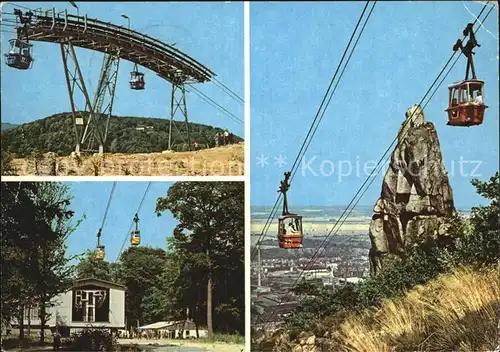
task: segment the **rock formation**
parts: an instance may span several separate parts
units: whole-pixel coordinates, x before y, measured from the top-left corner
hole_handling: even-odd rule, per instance
[[[430,236],[442,236],[447,234],[447,219],[455,214],[452,192],[446,171],[443,164],[438,137],[434,125],[425,120],[423,111],[420,106],[416,105],[408,109],[406,113],[406,119],[411,119],[408,123],[402,125],[398,133],[398,143],[392,154],[390,163],[383,181],[381,196],[376,202],[370,226],[370,237],[372,246],[369,252],[371,272],[375,276],[384,265],[384,261],[395,255],[403,248]]]

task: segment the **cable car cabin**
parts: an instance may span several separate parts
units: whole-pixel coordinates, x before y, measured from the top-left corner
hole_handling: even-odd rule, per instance
[[[11,67],[23,70],[30,69],[34,60],[32,57],[32,44],[29,44],[28,42],[17,39],[10,39],[9,42],[11,47],[8,53],[4,55],[6,59],[6,64]]]
[[[297,215],[290,214],[279,217],[278,228],[278,235],[279,247],[288,249],[293,248],[301,248],[303,242],[302,217]]]
[[[145,88],[144,73],[137,71],[132,71],[131,74],[130,84],[130,88],[134,90],[141,90]]]
[[[104,260],[105,254],[105,246],[100,245],[102,246],[96,246],[96,251],[95,255],[97,260]]]
[[[484,81],[474,80],[465,80],[449,86],[449,107],[445,110],[448,114],[448,121],[447,125],[454,126],[469,126],[482,124],[484,118],[484,114],[487,107],[484,103],[483,98],[483,89]]]
[[[140,245],[140,231],[136,230],[138,231],[132,231],[131,235],[131,239],[130,242],[132,246],[136,246]]]

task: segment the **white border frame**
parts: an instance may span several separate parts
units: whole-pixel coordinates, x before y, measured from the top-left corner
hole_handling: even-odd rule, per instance
[[[251,222],[250,199],[251,195],[250,178],[250,126],[250,1],[244,1],[244,79],[244,101],[245,145],[245,165],[244,169],[245,191],[245,276],[245,352],[251,352],[251,287],[250,283],[251,261]]]

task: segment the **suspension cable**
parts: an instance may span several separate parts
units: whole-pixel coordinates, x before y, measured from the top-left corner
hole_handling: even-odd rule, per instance
[[[242,105],[244,104],[244,100],[238,95],[233,91],[225,85],[219,80],[215,77],[212,78],[214,85],[215,85],[225,92],[236,101],[240,103]]]
[[[193,85],[190,85],[190,88],[192,88],[194,93],[204,100],[206,102],[211,105],[215,107],[234,121],[242,125],[244,124],[243,120],[238,117],[223,107],[198,89]],[[190,92],[190,91],[186,89],[186,91]]]
[[[100,229],[103,229],[104,227],[105,222],[107,218],[108,213],[113,196],[115,191],[116,185],[116,181],[114,181],[112,187],[110,194],[105,210],[103,218],[101,224]]]
[[[98,229],[97,238],[97,246],[100,246],[101,244],[100,240],[102,235],[102,231],[104,227],[105,223],[112,199],[115,191],[116,185],[116,181],[114,181],[112,187],[105,210],[102,220],[100,228]]]
[[[323,98],[316,114],[294,162],[291,169],[292,175],[296,172],[296,167],[305,154],[309,145],[324,114],[338,85],[335,86],[334,90],[330,92],[342,64],[348,52],[352,42],[361,23],[370,2],[370,0],[368,0],[365,5],[352,33],[348,43],[339,62],[325,94]],[[275,217],[277,211],[277,207],[283,194],[280,193],[261,233],[252,253],[251,259],[253,260],[258,250],[258,247],[261,240],[266,233]],[[346,67],[356,46],[377,1],[375,1],[366,20],[360,33],[346,62]],[[345,67],[341,74],[342,76],[346,68]],[[318,125],[315,124],[318,120]],[[339,83],[341,78],[339,77]]]
[[[127,238],[128,240],[129,235],[132,230],[135,223],[133,219],[132,221],[129,229],[125,235],[121,247],[117,256],[116,261],[118,261],[125,245]],[[145,199],[150,189],[152,183],[151,180],[148,184],[139,204],[139,205],[135,214],[139,214]]]

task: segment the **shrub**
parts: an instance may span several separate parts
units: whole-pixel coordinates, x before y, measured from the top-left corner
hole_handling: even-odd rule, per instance
[[[112,334],[106,329],[92,328],[88,328],[72,334],[72,342],[70,346],[70,350],[75,351],[110,351],[114,350],[117,344],[116,337]]]

